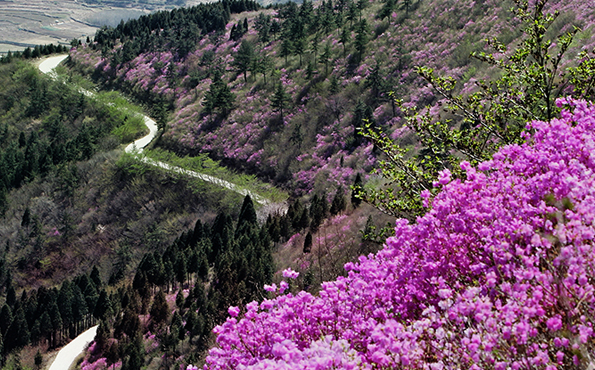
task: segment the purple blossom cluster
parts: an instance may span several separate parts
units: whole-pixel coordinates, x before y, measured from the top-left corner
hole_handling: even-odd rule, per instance
[[[204,369],[378,369],[419,368],[430,369],[461,368],[526,369],[587,368],[595,364],[595,249],[595,106],[591,103],[567,99],[556,102],[563,108],[561,118],[547,122],[535,121],[527,125],[526,144],[503,147],[492,159],[474,168],[464,161],[460,166],[466,173],[466,180],[452,180],[446,171],[435,185],[443,190],[433,199],[426,198],[430,210],[413,225],[402,219],[396,222],[395,234],[378,254],[359,257],[359,262],[346,264],[347,276],[323,284],[317,296],[304,292],[283,294],[275,289],[276,297],[233,309],[233,316],[216,328],[217,346],[211,349]]]

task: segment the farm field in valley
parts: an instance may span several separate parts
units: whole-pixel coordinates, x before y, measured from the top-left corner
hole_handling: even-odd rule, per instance
[[[143,0],[142,3],[133,0],[121,1],[92,1],[60,0],[20,0],[0,1],[0,53],[4,54],[10,51],[21,51],[28,47],[32,47],[36,45],[55,44],[67,45],[73,38],[81,38],[92,37],[101,25],[116,25],[123,19],[135,18],[154,11],[168,9],[183,5],[190,6],[204,2],[200,0],[176,1],[166,0]]]

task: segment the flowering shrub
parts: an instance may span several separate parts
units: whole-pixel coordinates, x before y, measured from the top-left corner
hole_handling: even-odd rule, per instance
[[[394,237],[387,239],[385,248],[375,255],[361,256],[358,263],[346,263],[347,276],[323,283],[318,297],[304,292],[286,294],[272,286],[267,289],[278,295],[274,298],[247,304],[242,317],[231,317],[215,329],[218,346],[210,350],[205,369],[277,369],[490,368],[499,369],[540,368],[547,369],[594,366],[595,336],[593,330],[595,306],[595,224],[595,107],[590,103],[567,99],[556,102],[564,108],[561,118],[546,122],[536,121],[529,124],[525,144],[505,147],[475,169],[465,162],[460,165],[466,173],[466,181],[454,180],[446,172],[435,185],[444,189],[432,201],[424,194],[429,211],[414,224],[398,219]],[[235,316],[241,311],[235,307],[229,312]]]

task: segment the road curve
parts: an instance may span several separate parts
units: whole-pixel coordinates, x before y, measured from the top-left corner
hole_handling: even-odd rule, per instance
[[[68,57],[68,54],[64,54],[62,55],[61,55],[50,57],[42,61],[39,65],[39,67],[40,71],[46,74],[53,74],[55,68],[64,60]]]
[[[261,196],[239,186],[219,178],[189,170],[145,157],[137,156],[139,160],[145,163],[191,177],[198,178],[204,181],[209,182],[243,195],[250,195],[253,201],[267,207],[265,213],[284,213],[288,210],[285,202],[275,203]],[[146,115],[142,115],[145,123],[149,129],[149,133],[143,137],[126,146],[125,152],[132,154],[140,154],[147,145],[154,139],[158,132],[158,127],[156,122]],[[39,65],[39,69],[44,73],[52,75],[55,67],[68,57],[68,55],[61,55],[48,58]],[[85,91],[85,95],[91,96],[93,94]]]
[[[52,364],[50,365],[49,370],[68,370],[75,360],[87,347],[91,341],[95,338],[98,326],[94,326],[89,329],[78,336],[68,344],[61,349],[58,353]]]

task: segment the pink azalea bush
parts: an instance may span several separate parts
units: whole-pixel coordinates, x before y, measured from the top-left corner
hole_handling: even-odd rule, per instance
[[[466,173],[466,181],[452,180],[446,172],[435,185],[444,188],[433,200],[426,197],[430,210],[413,225],[402,219],[396,222],[395,236],[387,239],[384,249],[375,255],[361,256],[358,262],[345,265],[348,275],[323,284],[317,297],[306,292],[284,294],[272,288],[277,297],[232,309],[233,316],[216,328],[217,346],[210,350],[204,369],[329,369],[466,368],[521,369],[587,368],[595,365],[595,336],[593,330],[595,307],[595,106],[584,101],[558,100],[559,106],[564,106],[560,119],[528,124],[525,144],[504,147],[492,159],[473,169],[467,162],[460,165]]]

